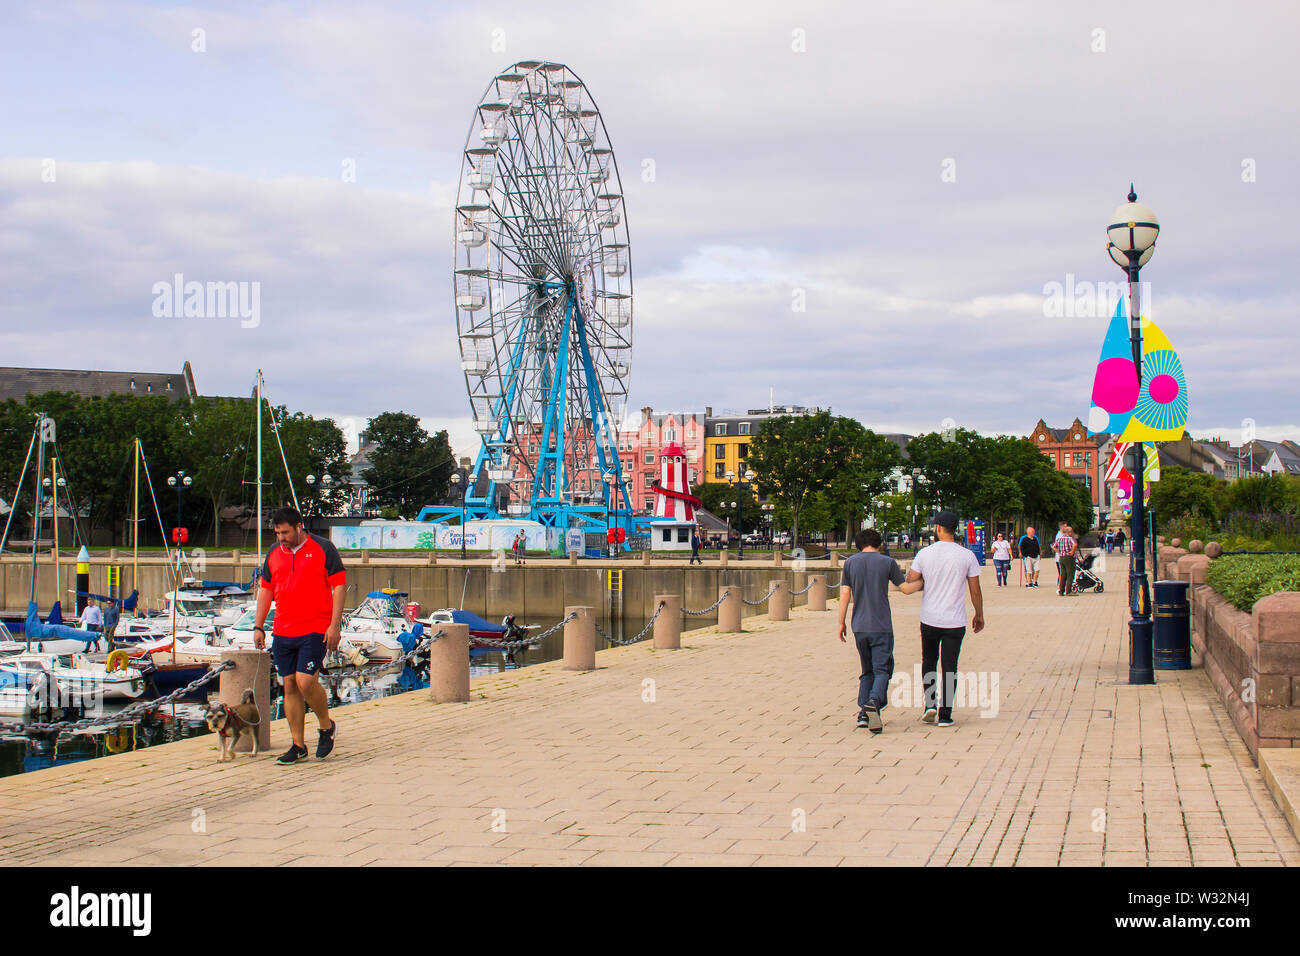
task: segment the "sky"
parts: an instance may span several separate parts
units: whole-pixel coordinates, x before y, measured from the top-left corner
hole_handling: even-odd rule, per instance
[[[1144,276],[1144,309],[1170,337],[1186,368],[1192,434],[1239,439],[1246,418],[1262,438],[1300,437],[1294,377],[1300,358],[1298,141],[1300,8],[1292,3],[1131,2],[723,3],[263,3],[5,2],[0,22],[0,365],[173,371],[190,360],[201,394],[248,395],[260,366],[273,403],[339,419],[351,436],[369,415],[400,409],[449,432],[458,455],[477,451],[460,364],[452,289],[452,216],[468,129],[487,82],[511,63],[534,57],[568,64],[598,102],[623,178],[636,297],[630,408],[742,410],[776,403],[827,406],[881,431],[938,431],[945,420],[986,433],[1028,434],[1040,416],[1057,428],[1088,415],[1092,379],[1110,312],[1051,292],[1107,288],[1124,277],[1106,254],[1105,228],[1132,181],[1163,227]],[[171,316],[156,291],[179,274],[189,281],[257,284],[257,319]]]

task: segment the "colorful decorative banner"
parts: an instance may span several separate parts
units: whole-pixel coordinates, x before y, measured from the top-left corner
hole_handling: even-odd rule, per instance
[[[1176,441],[1182,437],[1188,414],[1188,401],[1185,375],[1179,358],[1166,335],[1150,319],[1142,318],[1143,350],[1142,374],[1136,402],[1131,418],[1120,436],[1120,441]]]
[[[1138,398],[1139,386],[1137,371],[1133,361],[1127,315],[1124,302],[1120,300],[1107,330],[1094,380],[1091,408],[1088,415],[1087,428],[1089,437],[1105,432],[1120,434],[1127,428]]]

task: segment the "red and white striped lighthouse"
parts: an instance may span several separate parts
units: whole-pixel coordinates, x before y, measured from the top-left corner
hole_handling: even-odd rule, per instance
[[[651,488],[656,493],[654,518],[688,523],[695,521],[695,510],[701,506],[701,500],[690,493],[685,449],[679,443],[673,442],[663,448],[660,454],[660,478]]]

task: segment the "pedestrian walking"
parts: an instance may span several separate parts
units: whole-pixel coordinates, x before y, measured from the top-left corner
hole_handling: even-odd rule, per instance
[[[846,559],[842,570],[839,606],[838,637],[846,643],[846,627],[851,626],[860,658],[861,670],[857,700],[858,708],[857,727],[866,727],[874,734],[880,734],[883,728],[881,713],[887,702],[888,685],[893,672],[894,637],[888,595],[889,583],[899,586],[905,582],[905,574],[894,559],[880,552],[882,537],[876,529],[863,529],[854,536],[853,544],[857,551]],[[848,607],[852,603],[853,616],[846,622]]]
[[[1071,533],[1071,529],[1063,523],[1061,529],[1053,543],[1053,549],[1057,555],[1058,573],[1058,596],[1065,596],[1071,592],[1075,573],[1075,556],[1077,552],[1077,543]]]
[[[335,747],[337,725],[328,712],[328,697],[318,677],[327,650],[337,650],[341,639],[341,622],[346,589],[346,574],[338,551],[328,539],[305,532],[301,515],[295,508],[279,508],[271,518],[278,541],[268,552],[262,568],[253,628],[255,647],[264,649],[266,641],[264,625],[273,600],[276,608],[272,636],[272,655],[284,688],[284,711],[292,738],[292,745],[276,762],[281,765],[290,765],[308,757],[305,741],[305,713],[309,706],[320,722],[315,757],[323,760]]]
[[[955,513],[943,509],[933,519],[937,540],[916,555],[899,590],[905,593],[923,590],[920,620],[922,648],[922,674],[925,690],[923,721],[942,727],[954,726],[952,710],[955,696],[959,655],[967,624],[965,597],[969,591],[974,612],[970,622],[973,633],[979,633],[984,627],[982,596],[979,579],[980,567],[974,554],[955,540],[958,519]],[[942,684],[936,668],[942,666]]]
[[[1005,539],[1003,532],[997,532],[992,546],[993,558],[997,582],[997,586],[1006,587],[1008,583],[1009,570],[1011,563],[1012,555],[1010,542]]]
[[[690,541],[691,547],[691,553],[690,564],[698,564],[702,565],[702,559],[700,555],[701,543],[698,527],[692,528]]]
[[[85,630],[101,631],[103,626],[103,615],[94,598],[88,597],[80,618],[79,625],[80,629]]]
[[[1120,552],[1121,553],[1125,553],[1125,546],[1127,538],[1125,531],[1121,528],[1115,533],[1115,545]]]
[[[1041,552],[1041,544],[1033,527],[1029,526],[1018,542],[1017,547],[1021,557],[1023,570],[1027,582],[1025,587],[1038,588],[1039,563]]]

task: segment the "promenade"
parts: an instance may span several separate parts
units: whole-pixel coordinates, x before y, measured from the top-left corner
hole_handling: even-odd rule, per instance
[[[289,743],[282,721],[273,728],[274,752],[219,766],[209,737],[4,779],[0,784],[0,861],[7,865],[356,865],[381,864],[786,865],[1271,865],[1300,863],[1297,843],[1201,670],[1159,673],[1157,686],[1128,687],[1123,572],[1105,573],[1106,593],[1060,598],[1046,585],[1038,591],[994,587],[992,567],[984,571],[987,629],[966,638],[961,664],[997,701],[958,710],[953,729],[921,724],[917,706],[889,707],[880,737],[856,727],[857,652],[834,637],[836,613],[795,609],[788,624],[748,617],[743,634],[684,631],[682,651],[655,651],[647,644],[599,652],[594,673],[565,672],[558,661],[475,680],[469,704],[433,705],[421,691],[338,710],[339,749],[325,762],[280,769],[272,761]],[[918,596],[893,595],[898,669],[909,683],[919,661]]]

